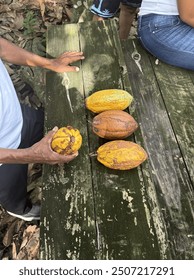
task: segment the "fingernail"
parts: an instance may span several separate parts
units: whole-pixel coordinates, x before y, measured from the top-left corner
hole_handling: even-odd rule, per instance
[[[79,67],[76,67],[76,71],[78,72],[80,70]]]
[[[58,130],[58,127],[56,126],[51,130],[56,131]]]

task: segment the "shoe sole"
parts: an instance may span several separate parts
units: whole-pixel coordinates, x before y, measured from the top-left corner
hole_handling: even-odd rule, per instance
[[[14,217],[16,217],[23,220],[27,221],[40,220],[40,217],[23,217],[22,215],[18,215],[7,211],[8,214]]]

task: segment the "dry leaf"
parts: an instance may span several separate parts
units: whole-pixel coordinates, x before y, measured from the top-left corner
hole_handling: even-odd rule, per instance
[[[7,229],[7,230],[4,236],[3,241],[4,246],[7,247],[11,245],[13,238],[14,235],[19,232],[19,230],[24,223],[24,221],[23,220],[15,219],[10,225]]]
[[[23,27],[23,23],[24,19],[23,15],[21,13],[16,15],[18,16],[15,18],[14,24],[14,28],[17,30],[21,29]]]
[[[17,255],[16,259],[19,260],[25,259],[28,260],[38,259],[39,247],[39,241],[40,229],[35,225],[31,226],[27,226],[29,227],[24,231],[23,236],[23,241],[20,248],[19,252]]]
[[[38,0],[40,6],[41,16],[42,14],[42,18],[44,21],[45,7],[45,0]]]
[[[15,259],[17,258],[17,254],[16,245],[14,241],[12,244],[12,258]]]

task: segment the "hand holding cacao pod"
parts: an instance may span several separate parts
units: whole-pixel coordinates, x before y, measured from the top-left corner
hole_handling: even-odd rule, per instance
[[[71,126],[67,126],[65,127],[61,127],[54,135],[52,139],[51,146],[52,149],[56,152],[63,155],[69,155],[73,154],[79,150],[82,144],[82,137],[78,129],[76,129]]]

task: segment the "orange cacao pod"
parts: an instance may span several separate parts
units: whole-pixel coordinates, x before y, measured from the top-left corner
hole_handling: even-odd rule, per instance
[[[138,127],[137,123],[131,115],[124,111],[120,110],[108,110],[110,111],[105,111],[97,115],[93,118],[92,125],[93,132],[99,136],[99,137],[107,139],[123,139],[127,137],[133,133]]]
[[[142,163],[147,159],[147,154],[143,148],[139,145],[133,142],[122,140],[115,140],[106,143],[99,147],[97,151],[97,160],[107,167],[113,169],[123,170],[127,170],[132,169],[138,166]]]

